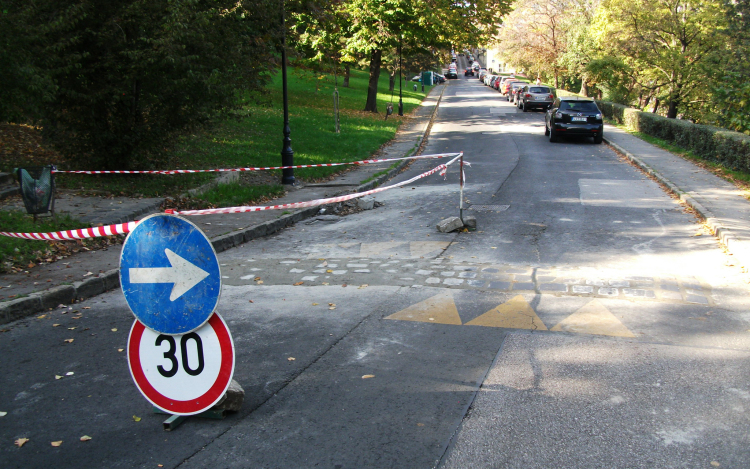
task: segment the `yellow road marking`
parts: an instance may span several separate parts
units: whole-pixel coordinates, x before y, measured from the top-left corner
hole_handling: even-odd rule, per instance
[[[543,330],[547,330],[547,328],[532,308],[520,294],[510,300],[498,306],[465,324],[467,325],[522,329]]]
[[[604,306],[598,300],[593,300],[550,329],[552,331],[563,331],[580,333],[621,337],[635,337],[635,335],[625,326]]]
[[[444,292],[437,295],[410,306],[385,318],[386,319],[424,322],[455,325],[461,325],[462,322],[450,292]]]

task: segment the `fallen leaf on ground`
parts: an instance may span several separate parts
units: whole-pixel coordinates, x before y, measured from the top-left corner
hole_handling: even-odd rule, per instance
[[[121,352],[125,349],[120,348],[119,350],[118,348],[118,352]]]
[[[257,281],[257,284],[261,284],[265,283],[261,280]]]
[[[74,330],[77,328],[75,327],[69,327],[68,330]]]
[[[327,282],[322,282],[322,286],[323,284],[325,286],[330,284]]]
[[[55,375],[55,379],[58,380],[63,378],[63,376],[59,375]]]
[[[43,315],[41,315],[37,317],[39,319],[43,319],[47,317],[47,315],[45,314]]]
[[[711,466],[716,467],[720,467],[720,463],[716,461],[711,461]]]
[[[258,281],[261,280],[261,277],[258,276],[254,278],[254,281]]]
[[[139,417],[135,415],[132,416],[132,417],[135,422],[139,422],[141,421],[141,417]]]
[[[368,287],[370,285],[366,284],[361,284],[363,285],[360,285],[358,289],[363,289]]]
[[[0,411],[0,417],[3,417],[7,415],[7,412]]]
[[[249,300],[249,303],[254,303],[254,301],[253,300]]]
[[[369,375],[364,375],[363,374],[362,379],[367,379],[376,377],[374,376],[376,375],[367,374]]]
[[[93,438],[87,435],[85,435],[81,437],[80,440],[81,441],[83,442],[88,441],[92,439]]]
[[[334,306],[330,307],[329,306],[329,310],[334,310],[337,308]]]
[[[332,273],[334,271],[330,269],[329,269],[325,271],[328,273]]]
[[[51,326],[56,327],[60,326],[60,324],[54,324]]]
[[[74,372],[70,371],[72,372],[68,372],[67,371],[66,376],[70,376],[74,375]]]
[[[68,339],[64,340],[64,342],[71,343],[75,340],[73,339]]]
[[[91,307],[85,306],[84,305],[83,309],[91,309]]]
[[[301,281],[299,282],[297,282],[292,285],[297,286],[304,284],[303,283],[305,282]]]
[[[418,424],[416,425],[421,427],[425,425],[422,423],[416,423]]]
[[[64,442],[61,440],[57,441],[55,441],[51,442],[51,446],[55,447],[59,447]]]
[[[312,303],[313,307],[314,306],[320,305],[317,303]]]
[[[113,332],[117,332],[118,329],[116,328],[112,328],[111,331]]]
[[[295,358],[293,357],[288,357],[287,360],[290,361],[295,361]]]
[[[342,284],[342,287],[347,287],[347,284]]]
[[[93,272],[87,272],[87,273],[83,275],[83,277],[87,277],[88,276],[93,275]]]
[[[14,444],[19,447],[21,447],[30,440],[27,438],[20,438],[16,440],[15,440]]]

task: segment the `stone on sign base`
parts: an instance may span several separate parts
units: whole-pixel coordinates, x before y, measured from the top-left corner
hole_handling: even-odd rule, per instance
[[[465,216],[467,217],[463,217],[463,223],[466,228],[473,231],[477,228],[477,222],[476,217],[472,216]]]
[[[244,400],[244,389],[240,386],[238,382],[233,379],[230,383],[225,395],[211,410],[223,410],[237,412],[240,410]]]
[[[459,217],[450,217],[441,221],[437,225],[437,231],[445,233],[454,231],[463,227],[464,225]]]

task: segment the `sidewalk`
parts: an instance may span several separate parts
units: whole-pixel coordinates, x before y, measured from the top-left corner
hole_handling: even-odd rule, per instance
[[[655,177],[703,217],[719,239],[738,260],[739,265],[750,267],[750,201],[744,197],[743,192],[732,184],[680,157],[659,148],[631,135],[624,130],[610,125],[605,125],[604,140],[636,164]]]
[[[0,325],[8,322],[78,300],[94,296],[119,287],[119,260],[121,247],[117,245],[107,249],[78,253],[60,261],[38,266],[25,272],[0,275]],[[196,216],[189,218],[211,239],[216,251],[220,252],[249,241],[275,232],[304,219],[318,214],[321,206],[295,210],[274,210],[246,213]],[[84,197],[63,193],[56,201],[56,213],[65,213],[92,226],[116,224],[142,218],[152,213],[160,213],[159,207],[163,199],[143,199]],[[313,200],[368,190],[382,184],[400,171],[409,161],[405,161],[398,166],[366,183],[362,182],[391,167],[392,162],[388,162],[357,166],[328,182],[316,184],[300,184],[287,189],[287,194],[272,201],[274,205]],[[433,87],[429,94],[399,130],[394,139],[372,156],[379,158],[398,158],[413,155],[423,142],[446,84]],[[19,197],[0,201],[0,210],[23,206]]]

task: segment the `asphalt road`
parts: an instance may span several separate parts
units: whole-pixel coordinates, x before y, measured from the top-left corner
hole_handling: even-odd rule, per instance
[[[465,151],[467,214],[478,218],[477,232],[438,233],[435,224],[459,213],[458,168],[378,195],[384,206],[342,217],[322,216],[219,255],[225,284],[219,308],[233,335],[237,362],[235,377],[247,393],[242,411],[223,420],[189,419],[173,433],[161,430],[162,415],[154,414],[132,383],[124,350],[133,319],[119,291],[11,325],[0,336],[0,412],[0,459],[2,467],[124,467],[245,468],[264,467],[393,468],[704,467],[749,468],[750,344],[747,279],[689,212],[609,148],[584,139],[551,144],[544,136],[543,112],[522,113],[477,80],[461,76],[447,86],[425,152]],[[408,179],[439,164],[420,160],[395,180]],[[22,437],[30,440],[20,449],[12,441]]]

